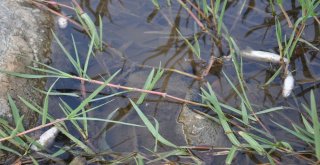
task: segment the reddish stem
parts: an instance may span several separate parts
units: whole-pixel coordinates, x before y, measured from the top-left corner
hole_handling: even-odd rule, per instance
[[[114,88],[121,89],[138,92],[151,94],[160,96],[164,98],[166,97],[177,101],[180,102],[195,105],[200,106],[207,107],[207,105],[195,102],[188,100],[183,99],[175,96],[170,95],[166,93],[154,91],[147,90],[138,88],[132,87],[123,86],[110,83],[108,83],[107,86],[110,87]],[[85,78],[73,76],[70,78],[76,79],[82,81],[86,81],[92,83],[101,85],[105,83],[104,82],[96,80],[90,80]]]
[[[194,15],[194,14],[189,8],[185,7],[186,10],[189,14],[195,21],[200,27],[202,30],[203,31],[207,31],[205,27],[197,17],[197,16]],[[181,5],[185,6],[187,5],[180,0],[177,0]]]
[[[15,137],[19,137],[32,132],[46,127],[56,124],[60,122],[62,122],[68,119],[66,118],[59,118],[61,119],[57,119],[52,122],[42,125],[38,126],[28,130],[22,132],[17,134],[14,136],[10,136],[3,138],[0,139],[0,143],[1,142],[11,139]]]

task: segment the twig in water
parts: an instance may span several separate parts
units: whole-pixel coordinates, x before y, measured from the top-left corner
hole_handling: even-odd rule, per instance
[[[177,101],[183,103],[185,103],[200,106],[204,107],[208,107],[208,105],[192,101],[184,99],[174,96],[167,94],[168,93],[159,92],[148,90],[138,88],[130,87],[108,83],[107,86],[110,87],[119,89],[123,89],[125,90],[138,92],[151,94],[161,96],[164,98],[166,97]],[[86,81],[92,83],[101,85],[105,83],[104,82],[96,80],[90,80],[85,78],[74,76],[73,76],[70,78],[76,79],[82,81],[80,80]]]
[[[320,20],[316,17],[318,16],[314,16],[314,18],[317,22],[320,26]]]
[[[201,80],[202,78],[196,75],[191,74],[180,70],[169,68],[164,68],[160,67],[160,69],[162,69],[166,71],[172,72],[183,75],[189,77],[193,78],[197,80]],[[156,67],[145,65],[138,65],[140,64],[136,65],[143,68],[154,68]]]
[[[52,9],[51,9],[45,5],[35,1],[32,1],[30,2],[40,8],[47,10],[54,14],[62,17],[65,18],[72,23],[77,26],[81,28],[85,28],[84,27],[82,27],[79,23],[68,17]],[[87,29],[83,29],[85,30]]]
[[[199,7],[200,6],[197,6],[190,1],[191,0],[186,0],[191,6],[197,10],[197,11],[201,16],[203,18],[207,21],[207,23],[211,22],[208,18],[207,16],[206,18],[206,16]]]
[[[209,63],[205,71],[204,71],[201,76],[202,80],[205,76],[207,76],[213,64],[214,64],[215,58],[213,55],[211,55]]]
[[[290,28],[294,27],[293,26],[292,22],[291,22],[289,17],[287,13],[284,9],[282,5],[280,3],[279,6],[281,10],[285,17],[288,24],[289,29]]]
[[[189,14],[195,21],[200,27],[202,30],[203,31],[207,32],[205,31],[207,31],[205,27],[201,22],[194,14],[189,8],[187,8],[186,4],[181,1],[182,0],[177,0],[186,10]]]
[[[49,123],[35,127],[31,129],[27,130],[17,134],[14,136],[10,136],[3,138],[0,139],[0,143],[1,142],[11,139],[15,137],[19,137],[32,132],[46,127],[62,122],[69,119],[65,118],[59,118],[61,119],[57,119]]]

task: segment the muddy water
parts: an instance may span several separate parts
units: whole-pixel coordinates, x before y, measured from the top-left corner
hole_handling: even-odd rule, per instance
[[[155,10],[151,2],[143,0],[131,1],[113,1],[109,0],[91,1],[78,1],[84,9],[98,25],[98,15],[102,15],[103,23],[104,39],[112,48],[107,48],[103,53],[98,53],[90,62],[88,73],[91,77],[104,76],[121,69],[119,76],[114,79],[114,83],[142,88],[145,80],[150,70],[149,66],[157,67],[161,63],[161,67],[179,70],[199,76],[208,62],[211,54],[217,57],[227,56],[229,52],[227,43],[223,40],[220,46],[213,42],[208,35],[202,33],[193,20],[181,6],[174,2],[172,6],[161,4],[161,10]],[[285,106],[290,107],[283,111],[261,116],[262,121],[278,140],[296,141],[296,139],[272,124],[271,119],[287,126],[290,120],[300,123],[299,113],[302,109],[301,104],[309,104],[310,89],[314,90],[317,98],[319,98],[320,74],[318,70],[320,63],[319,52],[303,43],[298,43],[291,62],[291,69],[297,82],[293,91],[293,95],[286,99],[281,96],[282,76],[277,77],[268,87],[261,87],[273,74],[278,66],[270,65],[269,63],[257,62],[244,59],[243,63],[244,79],[247,84],[248,96],[257,111],[276,106]],[[243,5],[244,1],[233,1],[229,2],[224,19],[225,23],[241,50],[249,46],[253,49],[278,52],[278,47],[275,34],[274,19],[270,5],[266,2],[250,0]],[[146,148],[153,149],[154,141],[150,133],[144,128],[135,128],[119,125],[89,122],[91,141],[98,151],[112,150],[118,152],[129,152],[136,151],[145,152]],[[160,133],[175,144],[180,145],[186,145],[186,138],[178,135],[183,134],[181,122],[177,121],[183,105],[179,103],[170,101],[156,96],[148,96],[145,102],[140,107],[150,119],[154,118],[160,123]],[[223,63],[215,63],[204,81],[210,83],[217,94],[221,102],[238,107],[241,101],[228,83],[221,71],[225,72],[236,85],[238,84],[231,60]],[[117,110],[110,119],[139,124],[143,124],[129,103],[128,98],[135,99],[140,96],[136,92],[116,97],[108,104],[91,113],[91,117],[108,118],[111,113]],[[166,72],[154,90],[168,93],[182,98],[186,97],[189,91],[198,91],[203,82],[171,72]],[[66,29],[56,31],[59,37],[67,48],[72,51],[71,33],[73,34],[80,53],[81,59],[85,60],[88,42],[88,37],[77,27],[71,25]],[[184,36],[193,38],[194,33],[198,34],[200,44],[202,60],[197,59],[188,48],[174,28],[179,28]],[[320,48],[320,34],[319,25],[311,20],[307,22],[306,30],[302,37],[316,47]],[[53,52],[52,66],[70,73],[75,73],[75,71],[55,44]],[[76,81],[64,81],[59,82],[55,88],[61,91],[67,91],[80,92],[80,83]],[[300,8],[295,1],[286,1],[284,7],[292,20],[296,20],[300,14]],[[259,159],[252,156],[240,156],[235,162],[259,163]],[[53,97],[51,102],[52,113],[61,117],[57,105],[59,98]],[[67,103],[74,107],[81,100],[69,97],[62,97]],[[284,34],[288,36],[292,33],[287,27],[284,17],[280,16]],[[87,83],[86,88],[89,94],[96,86]],[[106,89],[103,93],[109,94],[118,90]],[[65,13],[77,17],[71,11],[65,10]],[[160,151],[167,150],[165,146],[160,145]],[[284,157],[283,162],[290,162],[290,158]],[[213,114],[210,110],[201,109],[206,113]],[[277,7],[277,15],[283,15]],[[238,12],[243,6],[243,12]]]

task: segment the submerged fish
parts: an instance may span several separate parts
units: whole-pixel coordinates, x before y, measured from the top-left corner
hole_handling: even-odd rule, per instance
[[[37,143],[38,143],[46,149],[50,147],[53,143],[55,139],[59,132],[58,128],[57,127],[53,127],[43,133],[39,138],[37,141]],[[35,151],[39,151],[42,150],[35,145],[33,145],[32,144],[31,149]]]
[[[289,96],[291,93],[294,87],[294,79],[291,73],[292,72],[288,72],[288,73],[284,81],[282,93],[283,97],[285,97],[285,98]]]
[[[243,57],[255,60],[260,61],[266,62],[279,63],[281,62],[281,58],[280,55],[274,53],[263,51],[258,51],[247,49],[248,50],[244,50],[240,51],[240,55]],[[283,58],[283,62],[287,64],[288,63],[288,59],[284,57]]]

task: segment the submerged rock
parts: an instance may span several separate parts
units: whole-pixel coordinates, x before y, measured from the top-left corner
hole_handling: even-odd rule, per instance
[[[185,105],[181,112],[179,118],[179,123],[180,121],[183,125],[184,133],[188,145],[197,146],[205,145],[210,146],[218,146],[220,147],[225,145],[226,139],[222,128],[220,124],[216,123],[208,118],[197,113],[196,113],[190,109]]]
[[[183,133],[186,141],[189,146],[206,146],[210,148],[230,147],[231,145],[223,130],[222,126],[218,123],[212,120],[207,117],[195,112],[195,111],[190,108],[185,104],[182,108],[181,112],[178,118],[178,122],[182,123]],[[207,154],[201,152],[197,153],[194,151],[198,157],[202,160],[206,162],[215,162],[215,164],[222,164],[225,162],[217,160],[217,157]],[[187,95],[185,99],[192,100],[193,95],[198,95],[199,92],[190,91]]]

